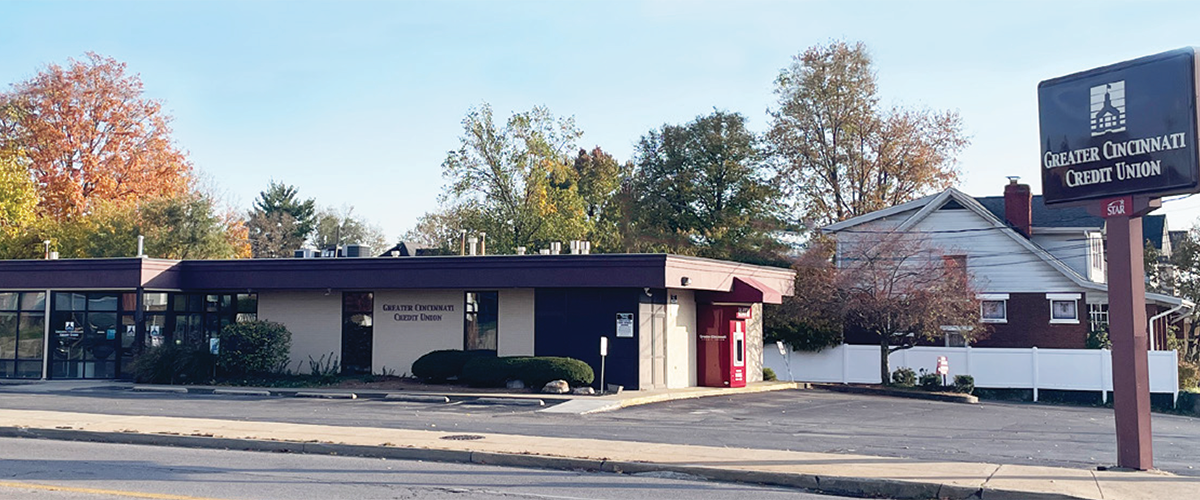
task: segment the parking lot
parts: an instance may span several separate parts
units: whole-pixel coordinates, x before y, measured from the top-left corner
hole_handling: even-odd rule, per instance
[[[527,406],[485,405],[460,402],[441,404],[368,400],[321,400],[298,398],[138,393],[125,390],[76,390],[42,394],[7,392],[0,386],[0,404],[6,408],[88,412],[125,415],[151,415],[515,434],[538,436],[574,437],[890,456],[962,462],[991,462],[1088,468],[1115,462],[1114,426],[1111,409],[989,402],[974,405],[800,390],[676,401],[589,415],[547,414]],[[1154,423],[1156,467],[1175,473],[1200,476],[1194,467],[1200,459],[1200,418],[1155,414]]]

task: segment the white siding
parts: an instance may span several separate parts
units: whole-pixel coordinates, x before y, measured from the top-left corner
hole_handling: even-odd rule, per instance
[[[1036,227],[1030,240],[1057,258],[1073,270],[1083,276],[1088,276],[1090,264],[1088,256],[1089,242],[1086,234],[1082,231],[1077,233],[1061,234],[1038,234]]]
[[[946,254],[967,255],[968,268],[982,293],[1008,293],[1058,291],[1066,292],[1085,291],[1053,267],[1028,250],[1000,229],[983,229],[993,227],[986,220],[967,209],[950,210],[942,209],[934,212],[912,228],[913,231],[942,231],[937,233],[928,233],[930,244],[943,249]],[[966,230],[979,229],[985,230],[947,233],[943,231]]]

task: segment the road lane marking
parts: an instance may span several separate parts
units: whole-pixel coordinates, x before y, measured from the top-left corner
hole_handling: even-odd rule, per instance
[[[47,491],[57,491],[136,498],[159,500],[225,500],[209,497],[201,497],[182,495],[163,494],[121,490],[115,490],[61,486],[48,485],[33,483],[0,481],[0,488],[27,489]]]

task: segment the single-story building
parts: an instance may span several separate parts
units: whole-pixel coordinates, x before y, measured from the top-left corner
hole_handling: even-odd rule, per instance
[[[632,389],[670,388],[729,383],[729,360],[720,365],[716,352],[744,338],[744,373],[749,382],[761,379],[762,307],[794,292],[792,270],[665,254],[575,254],[571,255],[522,255],[218,260],[167,260],[137,258],[0,261],[0,378],[125,378],[131,375],[131,360],[145,349],[168,342],[205,348],[223,325],[257,318],[285,324],[292,334],[291,370],[308,371],[308,359],[338,359],[344,372],[407,374],[419,356],[438,349],[493,349],[500,355],[566,356],[586,361],[600,375],[600,337],[609,337],[605,381]]]

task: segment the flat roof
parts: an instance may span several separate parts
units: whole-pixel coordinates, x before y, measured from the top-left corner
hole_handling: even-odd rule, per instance
[[[794,273],[791,269],[760,266],[712,259],[665,254],[592,254],[584,255],[518,255],[275,259],[206,260],[170,260],[143,258],[28,260],[0,260],[0,290],[90,289],[134,289],[206,291],[336,289],[430,289],[611,287],[692,289],[702,291],[729,292],[736,278],[759,283],[783,295],[793,295]]]

